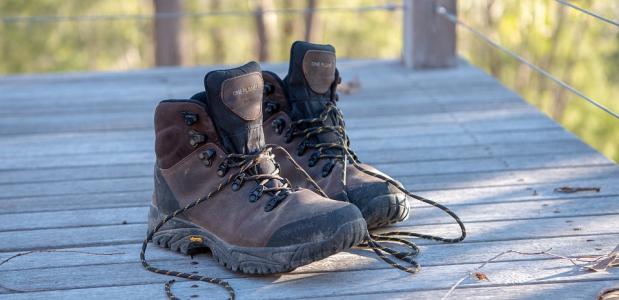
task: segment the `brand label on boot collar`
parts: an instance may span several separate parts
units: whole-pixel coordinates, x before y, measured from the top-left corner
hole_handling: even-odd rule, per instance
[[[309,50],[304,55],[302,67],[304,76],[311,90],[319,94],[323,94],[329,91],[331,85],[335,79],[335,71],[336,57],[333,52],[317,50]]]
[[[261,116],[262,110],[262,104],[263,82],[262,76],[260,72],[255,72],[227,79],[222,83],[221,92],[221,98],[223,103],[235,114],[245,120],[254,120]]]
[[[318,61],[310,61],[311,67],[322,68],[330,68],[334,65],[330,62]]]
[[[242,87],[236,90],[233,90],[232,93],[233,96],[241,96],[256,90],[262,88],[259,83],[254,83],[249,86],[245,87]]]

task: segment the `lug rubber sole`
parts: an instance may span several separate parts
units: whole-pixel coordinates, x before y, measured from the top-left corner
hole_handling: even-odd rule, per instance
[[[366,221],[368,229],[374,229],[396,223],[406,220],[409,216],[410,210],[406,194],[402,193],[397,193],[395,194],[381,195],[370,200],[365,207],[361,208],[362,215]]]
[[[205,229],[180,218],[173,218],[162,227],[153,237],[152,242],[158,246],[180,252],[187,255],[210,250],[213,256],[218,263],[233,271],[251,274],[267,274],[289,272],[296,268],[327,257],[340,251],[348,249],[361,243],[365,237],[366,231],[366,225],[363,219],[352,221],[341,225],[332,236],[319,241],[280,247],[244,247],[232,245],[220,239]],[[151,205],[149,216],[149,228],[153,228],[164,216],[160,214],[156,207]]]

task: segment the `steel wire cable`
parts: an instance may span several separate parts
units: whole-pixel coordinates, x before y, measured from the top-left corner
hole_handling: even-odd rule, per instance
[[[575,5],[567,1],[561,0],[554,0],[557,2],[561,4],[569,7],[579,11],[590,16],[607,23],[613,25],[617,27],[619,27],[619,22],[610,19],[598,14],[591,11]]]
[[[582,92],[561,80],[542,68],[533,63],[530,62],[523,57],[511,50],[502,46],[478,30],[463,22],[454,15],[448,12],[446,8],[442,6],[437,6],[436,13],[444,17],[449,21],[465,29],[483,41],[495,48],[500,50],[544,76],[564,88],[607,113],[617,119],[619,119],[619,115],[597,101],[589,97]]]

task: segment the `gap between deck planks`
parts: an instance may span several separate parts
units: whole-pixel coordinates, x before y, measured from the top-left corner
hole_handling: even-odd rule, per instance
[[[275,276],[247,277],[240,278],[220,267],[205,267],[200,265],[180,264],[176,261],[160,261],[156,265],[166,268],[174,267],[187,271],[193,271],[223,278],[230,282],[235,288],[241,298],[270,298],[312,297],[331,296],[335,294],[354,295],[368,293],[443,289],[447,289],[468,271],[476,267],[477,263],[472,264],[462,263],[451,265],[428,266],[421,272],[415,275],[404,275],[392,269],[379,269],[345,270],[350,263],[341,260],[320,272],[302,273],[288,273]],[[69,267],[49,269],[39,269],[33,272],[19,271],[1,272],[8,278],[2,282],[16,289],[27,289],[31,291],[55,289],[84,289],[102,286],[139,285],[161,282],[161,275],[143,272],[139,263],[130,263],[76,267]],[[540,283],[587,282],[602,280],[619,280],[619,273],[606,274],[593,272],[576,272],[577,267],[561,259],[503,261],[490,264],[483,271],[492,275],[493,282],[470,281],[463,284],[464,288],[491,286],[510,286],[535,282]],[[355,261],[353,265],[370,264],[374,261]],[[33,282],[29,285],[22,285],[25,275]],[[53,282],[44,281],[51,276],[57,276]],[[217,291],[216,287],[208,287],[209,292]],[[113,274],[123,274],[122,279]],[[340,284],[329,284],[336,281]]]
[[[371,164],[388,163],[412,162],[448,161],[467,159],[494,158],[529,156],[544,154],[562,154],[591,152],[591,148],[578,141],[561,141],[561,147],[556,147],[556,142],[547,141],[542,143],[521,144],[517,143],[513,144],[479,145],[447,147],[440,147],[427,151],[394,150],[389,152],[381,151],[356,151],[359,157],[363,157],[363,160]],[[95,153],[67,155],[63,154],[55,155],[41,155],[25,157],[18,160],[8,160],[0,161],[0,173],[8,171],[18,171],[37,170],[53,168],[69,168],[140,164],[154,163],[155,155],[151,152],[123,152],[119,153]],[[1,176],[0,183],[7,180],[10,176]]]
[[[468,223],[503,220],[521,220],[539,218],[549,218],[579,216],[611,215],[619,215],[619,207],[613,207],[615,203],[619,202],[619,196],[593,196],[588,198],[572,199],[561,199],[493,203],[474,203],[459,204],[449,203],[452,210],[459,214],[460,218]],[[121,224],[146,224],[145,217],[148,211],[148,207],[144,205],[135,207],[103,208],[33,213],[3,214],[4,223],[0,224],[0,232],[11,231],[25,231],[37,229],[116,225]],[[414,217],[396,225],[396,227],[429,224],[444,224],[452,222],[441,211],[427,205],[422,206],[413,202],[412,206]]]
[[[511,240],[556,237],[560,236],[614,234],[619,233],[616,223],[617,215],[611,215],[559,217],[540,219],[503,220],[479,222],[469,222],[467,228],[469,235],[463,243],[470,243],[488,241]],[[138,243],[144,238],[146,231],[146,224],[127,224],[125,225],[116,225],[43,229],[14,232],[0,232],[0,251],[4,252],[25,251],[32,249],[61,248],[87,246],[109,245],[116,243]],[[456,226],[452,224],[433,224],[429,225],[398,226],[397,230],[420,232],[430,234],[451,235],[455,236],[458,231]],[[419,244],[427,244],[427,241],[419,241]]]
[[[190,265],[188,258],[152,247],[152,255],[160,264],[199,270],[229,278],[244,298],[337,297],[398,298],[440,296],[461,276],[492,255],[508,249],[537,250],[549,246],[566,255],[602,254],[610,250],[618,238],[619,168],[568,133],[479,70],[466,65],[450,71],[412,72],[399,68],[395,62],[353,61],[342,64],[342,73],[361,77],[362,90],[341,100],[354,148],[368,161],[401,179],[407,186],[450,205],[468,221],[470,237],[463,244],[443,245],[422,241],[421,263],[427,266],[422,273],[412,277],[389,268],[364,250],[342,253],[285,275],[248,279],[217,266],[206,256],[199,256],[199,266]],[[126,251],[120,258],[62,253],[41,253],[19,258],[0,271],[0,282],[14,288],[33,287],[51,291],[0,295],[0,298],[71,299],[94,297],[164,298],[160,284],[168,278],[146,273],[133,258],[146,229],[142,217],[150,197],[152,158],[152,109],[160,98],[186,96],[199,89],[204,69],[171,69],[109,74],[75,74],[55,76],[30,76],[0,79],[0,186],[5,196],[0,201],[0,218],[10,221],[8,225],[0,224],[0,259],[18,250],[73,247],[85,251]],[[574,295],[585,285],[587,296],[616,279],[619,274],[579,274],[566,261],[536,257],[508,257],[488,266],[487,272],[492,282],[468,282],[453,295],[481,298],[485,292],[495,296],[505,292],[538,295],[562,288],[573,291],[551,295]],[[416,205],[412,220],[396,227],[447,235],[456,229],[435,210]],[[557,194],[551,190],[562,185],[599,185],[601,193]],[[189,283],[180,283],[174,288],[182,297],[211,291],[224,298],[225,294],[216,287],[190,288]],[[80,186],[77,193],[67,193],[72,183]],[[72,208],[68,212],[57,211],[53,204]],[[389,144],[393,151],[384,151],[376,144]],[[328,285],[334,281],[345,282],[341,288]],[[38,207],[48,212],[36,212],[28,207]],[[23,128],[11,126],[23,119]],[[10,225],[27,218],[20,227]],[[286,70],[280,65],[275,66],[278,71]],[[92,94],[92,89],[106,92]]]
[[[507,300],[514,299],[523,299],[539,298],[548,299],[552,297],[565,300],[595,299],[600,291],[613,285],[613,279],[603,281],[547,283],[541,284],[524,284],[508,287],[503,286],[497,287],[462,288],[455,290],[451,298],[456,299],[503,299]],[[75,290],[41,292],[17,295],[9,299],[49,300],[54,299],[84,299],[84,297],[94,297],[127,298],[162,299],[157,284],[145,284],[147,285],[96,288]],[[340,299],[344,300],[351,299],[371,300],[380,299],[439,299],[446,294],[447,290],[436,290],[424,291],[419,289],[406,291],[387,291],[374,293],[330,296],[321,296],[320,299]],[[226,295],[212,287],[205,286],[198,283],[194,288],[192,283],[180,283],[175,286],[175,293],[183,299],[196,295],[201,295],[207,292],[215,294],[223,299]],[[305,299],[300,297],[293,298],[278,298],[281,299]],[[0,295],[0,300],[8,297]],[[311,295],[309,299],[315,299]],[[247,295],[242,295],[247,299]]]

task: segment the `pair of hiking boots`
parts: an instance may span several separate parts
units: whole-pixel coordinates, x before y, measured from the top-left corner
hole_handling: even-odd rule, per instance
[[[409,214],[408,193],[400,184],[372,167],[361,163],[349,146],[342,115],[337,106],[336,89],[340,79],[333,46],[296,42],[292,46],[288,75],[282,80],[274,73],[261,70],[257,63],[251,62],[237,68],[209,72],[204,79],[205,91],[184,100],[164,100],[155,110],[156,156],[155,187],[149,218],[149,231],[141,252],[142,262],[147,269],[154,272],[216,283],[226,287],[233,298],[234,293],[228,284],[215,278],[158,269],[145,262],[144,253],[148,242],[188,254],[208,248],[217,261],[231,270],[254,274],[263,274],[285,272],[363,243],[385,250],[373,240],[367,230],[405,220]],[[392,251],[396,257],[404,258],[415,253],[404,254]],[[382,240],[391,239],[383,235]]]

